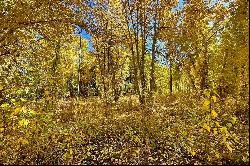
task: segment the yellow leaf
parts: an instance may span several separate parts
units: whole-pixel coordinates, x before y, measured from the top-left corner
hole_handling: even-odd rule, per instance
[[[227,128],[225,127],[221,127],[223,128],[220,128],[221,133],[222,133],[226,134],[227,132]]]
[[[4,131],[4,128],[0,128],[0,133]]]
[[[13,111],[14,112],[10,115],[16,115],[20,112],[22,108],[18,107]]]
[[[221,116],[227,116],[229,114],[225,113]]]
[[[0,91],[4,88],[2,87],[4,86],[0,85]]]
[[[233,116],[231,121],[233,125],[234,123],[235,125],[235,123],[237,119],[237,117],[235,116]]]
[[[212,119],[216,118],[218,115],[213,109],[211,112],[211,115]]]
[[[217,152],[216,151],[215,156],[216,158],[220,158],[220,154]]]
[[[209,100],[205,100],[203,104],[203,109],[208,110],[209,110],[210,101]]]
[[[191,155],[193,156],[197,153],[195,151],[191,151]]]
[[[45,95],[49,95],[49,91],[45,91]]]
[[[37,114],[34,110],[30,110],[29,113],[35,115]]]
[[[207,130],[209,132],[210,132],[210,128],[211,130],[210,126],[209,126],[205,123],[204,122],[203,128]]]
[[[28,101],[26,99],[22,98],[19,99],[23,102]]]
[[[245,163],[246,161],[247,163],[248,157],[243,156],[242,159]]]
[[[212,96],[213,101],[216,102],[216,96]]]
[[[227,123],[226,125],[228,128],[229,130],[232,126],[232,124],[231,123]]]
[[[219,127],[220,127],[220,126],[219,122],[215,122],[216,126]]]
[[[232,153],[233,150],[229,144],[230,143],[226,143],[226,146],[231,153]]]
[[[27,126],[29,124],[29,120],[25,119],[21,119],[23,120],[19,121],[19,126]]]
[[[204,93],[208,99],[210,97],[210,93],[207,89]]]
[[[29,144],[28,140],[24,138],[19,138],[19,142],[24,145],[27,144]]]
[[[217,128],[213,128],[214,134],[215,135],[217,135],[218,131],[217,133]]]
[[[71,156],[73,153],[73,151],[70,147],[70,152],[69,152]]]
[[[26,106],[23,106],[21,109],[22,112],[26,113],[27,111]]]
[[[182,135],[185,136],[187,135],[187,132],[185,131],[181,131]]]
[[[5,108],[9,106],[9,104],[7,103],[5,103],[0,106],[4,108]]]
[[[134,139],[135,142],[140,142],[140,138],[136,136]]]
[[[222,141],[220,144],[222,144],[226,143],[227,137],[225,136],[223,136]]]

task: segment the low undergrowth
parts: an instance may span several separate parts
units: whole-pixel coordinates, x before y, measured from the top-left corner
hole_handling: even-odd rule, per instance
[[[209,103],[210,107],[208,108],[208,100],[206,97],[197,99],[190,96],[160,96],[155,99],[154,103],[141,108],[138,101],[134,96],[121,98],[116,104],[105,105],[101,99],[94,98],[77,100],[73,99],[65,101],[59,100],[52,105],[44,107],[44,101],[36,102],[28,102],[20,101],[17,105],[22,105],[17,107],[9,105],[1,105],[2,117],[0,139],[0,163],[3,164],[249,164],[249,147],[248,116],[248,102],[236,103],[237,99],[229,97],[222,102],[211,96],[209,101],[213,101],[213,104]]]

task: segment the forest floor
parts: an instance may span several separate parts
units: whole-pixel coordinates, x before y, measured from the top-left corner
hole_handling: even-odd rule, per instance
[[[24,111],[17,115],[11,115],[13,120],[9,123],[1,144],[0,163],[7,164],[168,164],[249,164],[249,154],[248,105],[237,103],[235,99],[231,98],[224,101],[225,105],[218,104],[214,109],[217,113],[216,117],[203,108],[204,98],[199,99],[189,96],[177,96],[164,96],[155,98],[154,102],[142,109],[137,99],[133,96],[127,96],[123,97],[115,104],[107,106],[100,99],[94,98],[82,99],[79,101],[72,99],[66,101],[62,100],[58,100],[52,110],[45,110],[40,103],[29,103],[24,106],[28,111]],[[16,117],[26,119],[27,123],[22,126]],[[240,109],[246,114],[238,113]]]

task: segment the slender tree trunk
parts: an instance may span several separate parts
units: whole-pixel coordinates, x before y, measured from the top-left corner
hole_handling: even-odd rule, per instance
[[[144,74],[142,68],[143,70],[143,66],[142,62],[143,62],[142,56],[140,59],[139,48],[139,26],[138,28],[139,24],[139,9],[137,6],[136,15],[136,26],[132,21],[134,33],[134,37],[136,50],[136,57],[137,63],[136,63],[138,66],[139,70],[140,82],[142,86],[141,85],[142,89],[140,94],[140,89],[139,92],[139,99],[141,104],[144,104],[144,95],[143,95],[144,93],[142,79],[143,81],[143,76]],[[130,19],[133,20],[132,18]],[[132,15],[130,16],[132,17]],[[139,89],[141,88],[137,88]]]
[[[152,96],[156,89],[155,78],[155,63],[156,59],[155,61],[156,55],[155,57],[156,49],[156,40],[157,36],[156,38],[157,33],[156,26],[156,19],[155,17],[154,24],[154,33],[152,47],[152,53],[151,68],[151,73],[150,88],[150,96]],[[156,18],[156,15],[155,16]]]
[[[189,67],[187,72],[190,80],[191,81],[192,89],[196,91],[196,89],[197,89],[195,85],[195,81],[191,73],[191,67]],[[194,60],[192,56],[193,55],[190,55],[188,56],[191,64],[193,68],[193,70],[196,70],[196,68]]]
[[[189,68],[186,73],[187,73],[188,76],[191,83],[192,89],[195,90],[196,90],[195,82],[193,77],[190,72],[191,69]]]
[[[80,35],[79,49],[78,65],[78,96],[77,100],[80,96],[80,92],[81,84],[81,73],[80,69],[81,65],[81,37]]]
[[[142,40],[142,44],[141,42],[142,46],[140,47],[142,47],[141,64],[141,78],[142,90],[141,101],[140,101],[143,106],[145,104],[146,90],[146,84],[145,67],[145,57],[146,41],[146,20],[145,16],[146,18],[145,7],[144,5],[143,17],[141,23],[141,28]]]
[[[105,62],[106,56],[106,50],[105,52],[106,48],[104,45],[104,51],[103,66],[102,79],[103,85],[103,89],[104,91],[103,92],[106,103],[107,105],[107,89],[105,80],[106,72],[106,66]]]
[[[169,63],[170,67],[169,65],[170,73],[169,83],[170,89],[170,95],[172,95],[173,91],[173,86],[172,73],[172,61],[170,57],[169,58]]]
[[[135,93],[136,93],[140,96],[139,84],[138,79],[138,66],[136,65],[136,61],[134,48],[133,44],[134,46],[133,42],[134,43],[130,32],[129,23],[128,19],[127,12],[125,14],[126,16],[127,28],[129,36],[129,38],[131,42],[129,44],[130,49],[132,56],[131,60],[132,60],[133,75],[133,79],[134,89]],[[128,2],[129,4],[129,1]]]
[[[132,62],[132,66],[133,72],[132,76],[133,78],[134,92],[139,95],[139,98],[141,98],[140,95],[139,83],[138,78],[138,59],[136,63],[136,58],[134,48],[134,37],[133,39],[132,35],[130,31],[129,24],[129,16],[130,14],[130,19],[132,22],[133,26],[133,30],[135,29],[134,27],[134,23],[132,18],[132,14],[127,11],[127,9],[130,10],[130,5],[128,0],[127,3],[125,1],[123,4],[124,9],[124,13],[126,20],[127,25],[127,29],[130,41],[129,46],[132,56],[131,58]],[[126,9],[126,4],[127,5],[127,7]],[[135,33],[134,34],[135,36]]]
[[[156,47],[157,35],[158,31],[157,26],[157,12],[159,12],[155,10],[154,18],[153,33],[154,33],[153,36],[152,49],[152,53],[151,68],[151,73],[150,88],[150,98],[156,90],[155,75],[155,69],[156,53]],[[159,5],[159,1],[157,0],[157,6]]]
[[[200,87],[201,93],[205,90],[203,89],[207,89],[208,87],[207,76],[208,78],[208,57],[209,59],[208,52],[208,47],[207,42],[204,46],[205,51],[204,52],[204,57],[205,57],[202,68],[201,75],[201,83]]]
[[[168,60],[169,64],[170,77],[169,78],[169,85],[170,95],[172,95],[173,91],[173,86],[172,71],[172,57],[171,57],[173,53],[173,52],[170,47],[171,47],[171,43],[167,43],[169,44],[166,44],[166,46],[168,49],[168,53],[166,53],[166,60]],[[166,64],[167,66],[167,63]]]

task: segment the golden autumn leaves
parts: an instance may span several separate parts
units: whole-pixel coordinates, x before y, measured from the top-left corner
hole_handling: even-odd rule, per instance
[[[206,130],[207,132],[211,134],[217,139],[219,138],[220,140],[220,145],[224,145],[231,154],[233,151],[232,144],[228,139],[232,137],[236,138],[237,140],[237,136],[228,131],[235,124],[237,120],[236,116],[233,115],[229,121],[230,122],[225,125],[227,126],[221,126],[220,123],[221,123],[219,119],[223,118],[229,114],[225,113],[224,113],[220,115],[220,111],[218,108],[216,112],[215,109],[215,103],[217,102],[217,98],[215,95],[211,96],[210,97],[210,92],[206,91],[205,90],[205,94],[206,98],[203,103],[202,108],[205,110],[210,111],[210,114],[207,115],[207,120],[206,122],[202,124],[202,128]],[[220,154],[218,152],[214,155],[218,157],[219,159]],[[211,103],[212,101],[213,103],[213,104]]]

